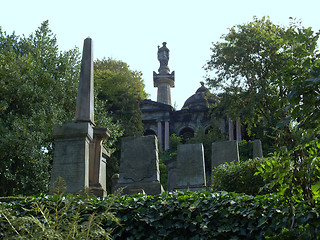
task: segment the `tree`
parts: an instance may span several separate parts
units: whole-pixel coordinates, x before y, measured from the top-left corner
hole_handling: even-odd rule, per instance
[[[48,21],[44,21],[35,32],[28,37],[19,37],[14,34],[8,36],[0,30],[0,133],[1,137],[0,146],[0,183],[1,188],[0,195],[27,194],[46,191],[49,178],[50,162],[52,158],[52,127],[56,124],[71,120],[75,101],[79,68],[79,53],[76,48],[63,53],[58,51],[56,39],[48,27]]]
[[[288,103],[288,95],[292,87],[293,79],[301,79],[302,81],[310,77],[310,72],[305,70],[305,65],[316,58],[316,47],[319,34],[312,31],[311,28],[303,28],[299,22],[292,20],[289,27],[284,27],[273,24],[268,18],[259,19],[255,18],[252,22],[232,27],[228,34],[222,36],[223,41],[213,44],[211,58],[206,64],[205,68],[208,73],[215,70],[217,74],[212,77],[208,76],[207,82],[211,88],[221,92],[220,97],[221,99],[219,107],[224,113],[234,118],[241,115],[241,120],[246,126],[249,135],[253,138],[260,138],[271,145],[275,143],[276,134],[274,129],[278,123],[285,120],[290,113],[287,111]],[[286,140],[286,133],[282,134],[280,139]]]
[[[108,58],[110,59],[96,60],[94,66],[95,88],[97,92],[97,96],[99,100],[106,101],[105,110],[112,113],[113,118],[119,121],[124,130],[124,136],[137,136],[141,135],[143,131],[142,118],[142,114],[140,108],[140,102],[148,96],[144,89],[145,86],[142,79],[142,73],[137,71],[130,70],[128,65],[122,61],[118,61]]]
[[[274,154],[269,163],[260,167],[260,173],[264,175],[265,179],[273,179],[269,185],[271,189],[275,187],[278,192],[288,197],[289,201],[293,200],[294,196],[312,203],[315,186],[320,186],[319,177],[320,172],[318,167],[320,142],[316,139],[319,132],[318,121],[319,112],[318,108],[319,78],[311,76],[316,75],[319,58],[317,47],[317,42],[320,34],[313,32],[311,28],[304,28],[299,21],[293,20],[287,28],[273,24],[269,19],[264,18],[260,20],[255,17],[253,22],[233,27],[228,34],[222,37],[225,42],[219,42],[213,45],[211,58],[204,67],[208,71],[216,70],[217,76],[208,79],[208,85],[221,91],[219,108],[231,117],[241,116],[241,120],[245,123],[251,137],[260,138],[264,141],[269,140],[269,144],[278,147],[278,153]],[[311,137],[312,141],[306,137]]]

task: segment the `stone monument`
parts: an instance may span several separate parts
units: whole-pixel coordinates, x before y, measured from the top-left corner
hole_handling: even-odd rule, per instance
[[[176,190],[180,190],[184,191],[188,190],[193,191],[198,191],[206,188],[205,164],[204,159],[204,151],[203,146],[200,142],[195,144],[184,144],[178,146],[177,155],[177,159],[175,165],[175,167],[171,162],[167,162],[168,176],[168,183],[167,185],[168,191]]]
[[[258,158],[263,158],[263,156],[262,145],[261,140],[257,139],[253,141],[253,159]]]
[[[239,161],[239,157],[238,142],[234,140],[233,141],[215,142],[212,145],[211,165],[211,168],[217,167],[219,165],[225,163],[229,163],[233,161]]]
[[[119,183],[115,189],[123,188],[123,194],[145,193],[149,195],[154,195],[159,194],[164,191],[160,181],[158,153],[157,138],[151,134],[150,136],[138,137],[127,137],[122,139],[121,154],[120,166],[119,173]]]
[[[167,42],[163,42],[163,46],[162,47],[158,46],[158,50],[157,57],[160,63],[160,66],[158,70],[159,74],[155,72],[153,72],[154,87],[158,88],[157,98],[157,102],[163,103],[169,105],[171,105],[171,93],[170,88],[171,88],[175,87],[174,82],[175,81],[174,76],[174,70],[171,74],[168,66],[169,56],[169,50],[166,46]]]
[[[54,126],[53,130],[54,146],[55,144],[54,153],[53,166],[51,175],[50,192],[54,191],[53,187],[55,182],[59,176],[65,180],[67,187],[66,192],[71,193],[78,193],[86,188],[92,187],[92,191],[99,196],[105,196],[106,194],[104,181],[102,176],[105,171],[105,164],[101,163],[102,156],[107,155],[101,144],[102,140],[109,138],[109,133],[107,129],[103,128],[96,128],[94,122],[94,105],[93,72],[93,64],[92,41],[90,37],[84,40],[82,59],[76,107],[74,122],[69,123],[62,125]]]

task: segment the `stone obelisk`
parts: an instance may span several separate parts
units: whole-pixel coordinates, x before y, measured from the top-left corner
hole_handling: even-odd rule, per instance
[[[94,137],[94,114],[93,69],[92,46],[92,40],[88,38],[84,40],[84,41],[80,75],[76,109],[74,122],[69,123],[62,125],[54,126],[53,133],[55,147],[54,152],[53,167],[51,177],[50,191],[54,192],[54,183],[59,176],[65,180],[67,187],[66,192],[71,193],[78,193],[86,188],[89,188],[90,145]]]
[[[86,122],[90,123],[94,126],[94,91],[93,68],[93,59],[92,42],[92,38],[86,38],[84,41],[82,58],[81,65],[81,69],[79,83],[78,91],[76,108],[75,115],[75,122]]]

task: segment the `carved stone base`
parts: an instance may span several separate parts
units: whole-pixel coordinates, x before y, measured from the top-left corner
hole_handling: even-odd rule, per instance
[[[107,195],[107,191],[106,191],[101,187],[90,187],[90,192],[97,197],[106,197]]]
[[[126,183],[122,183],[118,184],[115,188],[116,191],[122,188],[123,188],[122,193],[122,194],[126,194],[130,195],[131,194],[142,193],[142,191],[149,195],[156,195],[161,193],[165,191],[160,183],[160,182],[155,181],[153,182],[142,182]]]

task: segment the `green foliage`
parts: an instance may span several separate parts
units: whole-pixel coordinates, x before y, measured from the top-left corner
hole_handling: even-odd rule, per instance
[[[142,114],[140,108],[140,102],[148,96],[144,89],[145,86],[142,79],[142,73],[137,71],[130,70],[128,65],[122,61],[118,61],[108,58],[110,59],[96,60],[94,64],[95,89],[96,89],[98,99],[104,101],[104,109],[112,113],[113,118],[119,122],[124,130],[124,136],[139,136],[143,133],[142,118]]]
[[[111,230],[106,231],[103,227],[103,222],[110,221],[118,222],[117,218],[108,210],[115,199],[111,200],[99,209],[99,214],[97,214],[97,198],[91,198],[71,195],[65,196],[61,195],[47,196],[42,195],[23,202],[15,202],[8,204],[2,204],[0,207],[0,222],[1,230],[0,235],[1,239],[111,239]]]
[[[212,49],[212,55],[205,68],[209,71],[216,69],[216,76],[208,79],[208,84],[212,87],[221,90],[221,100],[217,108],[227,116],[234,118],[240,115],[242,123],[246,126],[249,136],[253,138],[261,139],[264,145],[268,144],[268,153],[276,150],[273,159],[259,171],[266,178],[271,178],[269,191],[275,187],[280,194],[284,194],[289,199],[303,199],[313,205],[315,192],[313,190],[318,181],[317,169],[318,155],[309,152],[311,148],[314,153],[317,148],[309,145],[317,145],[319,134],[319,112],[318,108],[319,102],[319,55],[317,47],[320,32],[315,32],[310,28],[304,28],[301,23],[292,18],[289,27],[274,25],[268,18],[256,19],[251,22],[233,27],[228,34],[223,36],[224,42],[217,42]],[[283,151],[276,148],[287,149]]]
[[[261,194],[260,189],[268,183],[269,179],[265,178],[255,174],[260,168],[261,170],[261,165],[265,165],[267,161],[266,159],[261,159],[257,158],[255,159],[250,159],[245,161],[226,163],[222,164],[218,166],[213,170],[212,179],[212,186],[214,190],[220,191],[224,191],[241,193],[245,193],[250,195],[254,195]],[[264,193],[273,191],[264,190]]]
[[[202,192],[198,193],[190,192],[172,192],[155,196],[139,195],[114,197],[110,196],[102,200],[94,198],[67,196],[38,196],[30,200],[1,204],[0,213],[0,239],[19,239],[19,234],[27,239],[32,235],[33,239],[105,239],[112,230],[112,239],[319,239],[320,206],[311,207],[301,202],[293,205],[285,201],[281,196],[269,195],[259,195],[254,197],[249,195],[223,192]]]
[[[173,192],[155,196],[138,195],[121,197],[115,202],[113,210],[123,226],[114,229],[114,239],[232,239],[264,239],[268,237],[280,238],[285,235],[298,236],[304,234],[315,238],[319,232],[318,226],[320,218],[317,212],[318,208],[313,208],[303,205],[296,205],[294,215],[290,205],[285,203],[282,199],[273,195],[259,196],[254,197],[242,194],[229,193],[225,192],[206,192],[198,193],[188,192],[184,193],[178,192]],[[104,225],[107,229],[115,226],[111,222]]]
[[[252,141],[248,141],[242,140],[244,141],[238,142],[239,154],[240,161],[245,161],[249,159],[252,159],[253,155],[253,143]]]
[[[207,82],[210,87],[220,92],[220,102],[217,107],[224,114],[234,119],[241,114],[241,121],[246,127],[247,132],[252,139],[261,139],[263,143],[275,146],[277,135],[275,130],[278,123],[286,119],[290,112],[288,112],[288,96],[292,88],[293,83],[303,82],[310,77],[310,72],[305,68],[316,59],[317,55],[316,45],[319,37],[319,33],[315,33],[309,28],[304,28],[299,22],[292,20],[289,27],[278,26],[274,24],[267,18],[259,19],[255,18],[252,22],[232,27],[228,34],[222,36],[223,41],[215,43],[212,48],[212,55],[205,68],[208,72],[213,71],[217,71],[213,78],[208,76]],[[284,135],[279,135],[277,141],[279,142]],[[295,95],[296,103],[298,104],[299,96]]]
[[[264,180],[268,178],[268,184],[264,185],[264,189],[271,190],[282,196],[286,197],[288,201],[303,201],[308,204],[312,205],[319,202],[320,192],[319,193],[320,175],[320,168],[319,151],[320,145],[319,141],[316,141],[312,144],[308,143],[307,145],[295,150],[290,151],[284,148],[273,156],[268,159],[264,164],[257,168],[257,175],[261,175]],[[297,155],[299,151],[300,155]]]
[[[27,194],[43,192],[47,191],[49,177],[50,163],[53,154],[52,135],[52,126],[72,120],[76,98],[77,83],[79,75],[79,52],[76,48],[66,52],[59,52],[56,39],[48,27],[48,22],[44,21],[35,32],[28,37],[19,37],[14,34],[8,35],[0,31],[0,133],[1,137],[0,146],[0,195]]]

